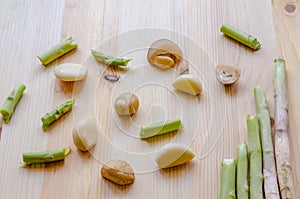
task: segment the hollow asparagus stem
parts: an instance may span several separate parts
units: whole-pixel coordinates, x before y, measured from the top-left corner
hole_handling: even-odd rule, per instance
[[[161,122],[151,124],[147,125],[141,127],[140,132],[139,131],[140,138],[149,138],[154,136],[163,134],[177,130],[179,130],[182,126],[181,121],[180,119],[176,119],[174,120],[169,120]]]
[[[11,93],[6,99],[6,100],[3,105],[1,109],[0,108],[0,113],[2,114],[4,122],[7,123],[8,123],[14,111],[16,106],[21,98],[26,87],[24,84],[17,84],[16,86]]]
[[[131,59],[117,58],[111,57],[113,56],[104,55],[103,53],[93,50],[91,50],[92,55],[94,56],[97,61],[104,64],[113,66],[122,67],[127,66],[128,62],[132,60]]]
[[[52,62],[58,58],[62,56],[72,50],[76,48],[77,48],[78,45],[76,41],[71,37],[57,44],[41,54],[37,56],[44,66]]]
[[[236,199],[236,160],[234,159],[224,159],[222,162],[221,167],[222,165],[221,184],[220,199]]]
[[[261,47],[261,43],[253,36],[243,32],[240,30],[228,24],[223,24],[220,30],[222,32],[226,35],[247,46],[253,49],[253,50],[257,50]]]
[[[287,199],[287,198],[291,199],[295,198],[295,190],[294,186],[291,166],[289,142],[288,129],[288,103],[286,87],[286,69],[285,60],[281,59],[276,59],[275,62],[275,96],[275,147],[276,161],[279,185],[282,199]]]
[[[62,149],[47,151],[41,152],[37,152],[23,153],[23,163],[25,166],[33,164],[37,164],[37,163],[41,164],[42,163],[47,163],[62,160],[70,153],[71,149],[71,147],[67,147]]]
[[[271,128],[270,117],[266,100],[264,92],[261,87],[257,86],[254,90],[255,99],[256,103],[256,108],[258,112],[259,118],[259,123],[261,143],[262,146],[263,162],[264,188],[265,198],[275,198],[279,199],[280,197],[278,188],[276,168],[275,161],[274,150],[271,132]]]
[[[236,180],[237,198],[243,198],[248,199],[249,197],[249,193],[248,174],[248,148],[246,142],[244,142],[237,146],[237,176]]]
[[[75,102],[75,100],[73,99],[69,99],[58,106],[53,110],[41,118],[42,124],[43,122],[42,127],[44,131],[53,123],[56,121],[65,114],[71,110],[73,105]]]
[[[250,161],[249,167],[250,189],[250,198],[257,199],[263,199],[263,185],[262,164],[262,156],[259,131],[259,126],[258,117],[255,115],[251,117],[249,116],[248,115],[247,120],[248,137],[249,145],[249,163]]]

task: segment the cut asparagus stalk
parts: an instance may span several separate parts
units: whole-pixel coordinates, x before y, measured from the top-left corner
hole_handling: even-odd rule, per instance
[[[237,180],[236,184],[237,190],[237,198],[243,198],[247,199],[249,198],[249,194],[248,175],[248,150],[246,142],[242,142],[237,148]]]
[[[131,59],[117,58],[111,57],[113,56],[104,55],[103,53],[93,50],[91,50],[92,55],[94,56],[97,61],[104,64],[114,66],[118,66],[116,67],[120,66],[122,67],[127,66],[128,62],[132,60]]]
[[[222,162],[222,169],[221,184],[220,199],[236,199],[236,160],[234,159],[224,159]]]
[[[37,152],[23,153],[23,163],[25,166],[33,164],[36,164],[47,163],[62,160],[64,160],[65,156],[67,156],[71,150],[70,146],[66,148],[64,148],[56,150],[47,151],[41,152]]]
[[[249,143],[249,162],[250,162],[249,166],[250,190],[250,198],[257,199],[263,199],[263,185],[262,164],[262,156],[259,131],[259,125],[258,118],[256,115],[251,117],[249,115],[247,118],[248,139]]]
[[[177,130],[179,130],[182,126],[181,121],[180,119],[177,119],[173,120],[169,120],[157,123],[146,125],[141,127],[140,132],[139,131],[140,138],[149,138],[154,136],[163,134]]]
[[[14,111],[16,106],[21,98],[26,87],[24,84],[17,84],[13,91],[11,93],[6,99],[6,100],[3,105],[1,109],[0,108],[0,113],[2,114],[4,122],[7,123],[8,123]]]
[[[67,39],[66,40],[59,43],[49,49],[41,54],[37,56],[44,66],[52,62],[58,58],[62,56],[68,52],[76,48],[77,48],[78,45],[76,41],[71,37]]]
[[[253,36],[243,32],[240,30],[228,24],[223,24],[220,30],[222,32],[226,35],[247,46],[253,49],[253,50],[257,50],[261,47],[261,43]]]
[[[276,168],[275,161],[274,150],[272,138],[271,129],[270,117],[266,100],[264,92],[261,87],[257,86],[254,90],[257,112],[258,110],[259,119],[260,135],[262,148],[263,160],[263,164],[264,186],[264,192],[266,198],[275,198],[279,199],[280,197],[278,188]]]
[[[275,113],[275,149],[278,178],[279,185],[282,199],[295,199],[295,190],[294,186],[291,166],[289,142],[288,129],[288,103],[286,87],[286,67],[284,59],[276,59],[275,62]]]
[[[71,110],[73,105],[75,102],[75,100],[73,99],[69,99],[58,106],[53,110],[41,118],[42,124],[43,122],[42,127],[44,131],[53,123],[56,121],[65,114]]]

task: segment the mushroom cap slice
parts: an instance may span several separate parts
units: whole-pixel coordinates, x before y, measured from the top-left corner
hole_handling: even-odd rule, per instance
[[[224,85],[229,85],[233,84],[239,80],[241,72],[240,68],[235,67],[228,65],[224,65],[220,64],[216,67],[215,71],[216,77],[219,82]]]
[[[149,63],[159,68],[163,69],[167,69],[175,66],[181,61],[182,57],[182,52],[180,48],[173,42],[167,39],[159,39],[151,44],[148,51],[147,58]]]

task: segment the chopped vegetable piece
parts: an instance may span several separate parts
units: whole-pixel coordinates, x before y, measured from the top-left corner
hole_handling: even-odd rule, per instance
[[[154,42],[153,42],[149,48],[147,55],[148,62],[153,65],[161,69],[168,69],[175,66],[181,61],[182,57],[182,52],[180,48],[173,42],[167,39],[160,39]]]
[[[174,80],[172,86],[176,89],[187,93],[195,96],[201,93],[202,91],[202,87],[201,83],[197,77],[193,75],[189,74],[185,74],[181,75]]]
[[[37,56],[44,66],[52,62],[58,58],[62,56],[68,52],[76,48],[77,48],[78,45],[75,40],[71,37],[67,39],[66,40],[59,43],[49,49],[41,54]]]
[[[0,108],[0,113],[2,114],[4,122],[7,123],[8,123],[11,117],[13,112],[14,112],[16,106],[21,98],[26,87],[24,84],[17,84],[13,91],[11,93],[7,98],[3,105],[2,106],[1,110]]]
[[[104,55],[103,53],[93,50],[91,50],[92,55],[93,55],[98,62],[108,65],[113,66],[122,67],[127,66],[128,62],[132,60],[131,59],[117,58],[111,57],[113,56]]]
[[[70,146],[66,148],[64,148],[56,150],[47,151],[41,152],[37,152],[23,153],[23,163],[25,166],[33,164],[36,164],[47,163],[62,160],[64,160],[65,156],[67,156],[71,150]]]
[[[237,198],[243,198],[247,199],[249,198],[249,194],[248,175],[248,150],[246,142],[244,142],[237,146],[237,178],[236,180]]]
[[[221,184],[220,199],[236,199],[236,160],[234,159],[224,159],[222,162],[222,169]]]
[[[43,130],[46,130],[50,125],[56,121],[66,113],[70,111],[71,110],[73,105],[75,102],[75,100],[73,99],[71,99],[64,102],[58,106],[53,110],[41,118],[41,120],[43,124],[42,126]]]
[[[262,161],[262,156],[259,131],[259,124],[257,115],[250,117],[249,115],[247,118],[248,139],[249,143],[249,159],[250,165],[249,163],[250,172],[249,170],[250,184],[250,198],[257,199],[263,199],[263,188]]]
[[[128,185],[133,183],[135,179],[135,175],[133,170],[129,163],[123,160],[110,160],[104,164],[101,170],[101,176],[106,179],[109,180],[114,183],[120,185]]]
[[[220,30],[222,32],[226,35],[249,47],[253,49],[253,50],[257,50],[261,47],[261,43],[253,36],[243,32],[240,30],[228,24],[223,24]]]
[[[286,85],[286,67],[284,59],[276,59],[275,62],[275,82],[274,80],[275,88],[275,145],[276,163],[277,167],[278,179],[282,199],[291,198],[295,198],[295,188],[294,188],[292,172],[291,165],[289,141],[288,128],[288,103]]]
[[[238,68],[228,65],[223,65],[219,64],[216,68],[215,71],[216,77],[219,82],[224,85],[231,85],[238,81],[238,80],[240,77],[241,72],[240,68]]]
[[[98,137],[98,131],[97,124],[96,120],[92,117],[86,117],[78,122],[75,126],[72,133],[73,141],[75,145],[79,150],[83,151],[87,151],[91,149],[96,145]]]
[[[175,143],[168,143],[170,144],[166,144],[161,150],[156,157],[156,161],[159,167],[162,168],[167,168],[177,166],[185,163],[193,159],[195,155],[188,147],[183,144]]]
[[[146,125],[141,127],[140,132],[139,131],[140,138],[149,138],[154,136],[163,134],[177,130],[179,130],[182,126],[181,121],[180,119],[177,119],[173,120],[169,120],[152,124]]]
[[[88,69],[88,67],[87,66],[73,63],[65,63],[57,66],[53,71],[56,77],[62,81],[70,82],[73,81],[77,81],[85,79],[87,75]]]
[[[263,165],[264,185],[264,189],[265,197],[268,198],[270,197],[275,198],[280,198],[278,187],[276,169],[274,152],[273,141],[271,133],[271,127],[270,116],[264,92],[262,88],[258,86],[254,89],[255,100],[256,102],[256,107],[258,112],[259,120],[260,134],[263,156]]]
[[[125,92],[123,93],[117,97],[114,103],[114,107],[117,114],[121,116],[128,116],[133,115],[138,111],[139,105],[139,100],[137,96],[133,93],[129,92]]]

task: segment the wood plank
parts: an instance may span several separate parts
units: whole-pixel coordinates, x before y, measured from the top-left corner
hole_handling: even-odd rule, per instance
[[[1,1],[0,16],[0,43],[1,47],[0,52],[1,56],[0,63],[0,84],[2,85],[0,94],[1,104],[18,82],[24,83],[27,87],[22,98],[15,111],[9,123],[4,125],[0,142],[0,156],[1,160],[0,179],[0,198],[39,198],[41,191],[44,173],[45,170],[41,168],[31,169],[25,169],[21,167],[22,153],[26,151],[41,151],[47,149],[47,145],[48,135],[44,133],[41,128],[40,116],[46,112],[50,107],[53,98],[54,80],[52,72],[40,64],[36,56],[43,51],[60,40],[64,2],[60,1]]]
[[[298,75],[300,71],[300,43],[298,37],[299,37],[300,25],[299,27],[300,17],[299,10],[300,2],[298,1],[272,0],[273,10],[274,22],[279,40],[281,41],[281,45],[283,56],[286,60],[287,68],[287,79],[288,93],[289,107],[288,105],[289,113],[289,134],[291,150],[292,168],[294,180],[294,184],[296,191],[296,198],[300,198],[300,162],[298,153],[300,149],[299,147],[300,141],[298,121],[300,108],[298,101],[299,101],[300,97],[299,93],[297,91],[300,81]]]
[[[255,86],[260,85],[265,89],[271,115],[274,115],[273,83],[274,59],[283,55],[288,61],[288,80],[290,104],[290,128],[292,133],[293,166],[298,197],[299,197],[300,162],[298,161],[300,140],[297,123],[299,109],[297,92],[299,63],[298,27],[298,9],[294,17],[282,11],[283,1],[241,1],[235,0],[225,1],[153,1],[139,0],[125,1],[119,0],[113,1],[97,0],[91,1],[73,0],[44,2],[33,1],[2,1],[0,11],[0,45],[10,47],[0,49],[0,82],[5,85],[0,93],[0,99],[4,99],[17,82],[25,82],[27,89],[9,124],[4,125],[0,145],[0,157],[2,161],[0,172],[0,198],[219,198],[221,159],[234,157],[237,145],[247,139],[246,115],[256,113],[253,92]],[[162,72],[144,64],[146,49],[134,50],[143,45],[150,44],[153,39],[159,38],[160,34],[177,42],[184,52],[185,60],[177,71],[169,72]],[[167,170],[158,170],[154,161],[155,151],[171,140],[186,143],[196,152],[196,158],[188,164]],[[71,134],[74,125],[81,117],[95,113],[101,132],[98,143],[92,154],[79,152],[73,144]],[[137,173],[135,182],[132,186],[121,187],[101,178],[99,172],[103,162],[114,158],[120,158],[130,162]],[[138,132],[138,125],[171,117],[182,116],[185,127],[181,132],[158,137],[146,142],[134,137]],[[64,162],[53,163],[44,167],[19,168],[22,152],[60,148],[68,145],[74,149]],[[141,110],[133,120],[137,125],[130,125],[113,114],[111,103],[120,91],[134,88],[141,99]],[[35,56],[60,40],[65,39],[72,35],[79,44],[79,48],[44,69]],[[202,81],[204,90],[200,97],[194,98],[174,91],[168,86],[172,79],[188,67],[190,73],[197,75]],[[55,78],[52,71],[56,64],[65,62],[84,63],[89,67],[88,79],[77,83],[63,83]],[[257,37],[264,44],[261,50],[254,52],[224,36],[218,31],[223,22],[227,22]],[[125,73],[115,69],[110,70],[95,61],[90,55],[90,48],[99,48],[110,54],[120,56],[132,56],[133,60],[128,66],[132,69]],[[41,128],[40,117],[71,96],[77,100],[72,112],[63,117],[44,134]],[[226,89],[216,81],[214,75],[214,67],[220,63],[233,65],[241,68],[242,76],[238,83]],[[108,74],[117,74],[122,78],[119,82],[111,83],[102,78]],[[160,82],[161,84],[148,84],[143,87],[137,88],[140,83],[147,81]],[[126,129],[127,136],[116,124]],[[280,38],[276,35],[274,21]],[[293,2],[298,8],[298,1]]]

